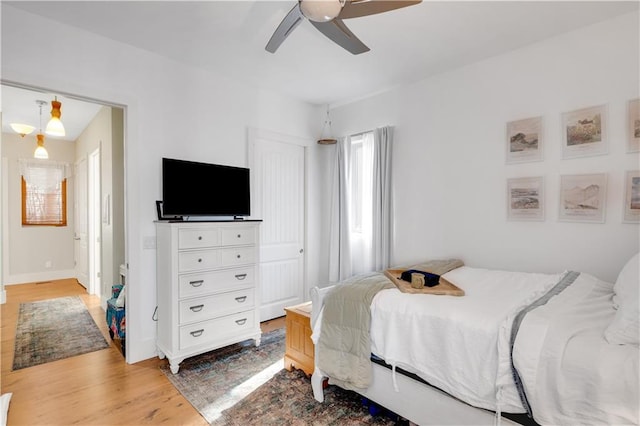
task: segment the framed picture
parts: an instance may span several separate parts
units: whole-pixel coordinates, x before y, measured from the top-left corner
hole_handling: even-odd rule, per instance
[[[507,180],[507,190],[508,212],[507,216],[508,220],[544,221],[544,190],[543,177],[527,177],[525,178],[513,178]]]
[[[539,161],[543,160],[543,121],[542,117],[535,117],[509,122],[506,124],[506,164],[526,162]]]
[[[603,174],[565,175],[561,176],[560,189],[559,216],[559,220],[564,221],[571,221],[603,223],[605,218],[607,175]]]
[[[629,223],[640,223],[640,170],[636,170],[634,171],[627,171],[625,178],[625,195],[624,216],[623,221]]]
[[[628,137],[627,152],[640,152],[640,99],[635,99],[628,102]]]
[[[567,159],[588,156],[608,154],[607,123],[607,110],[606,105],[601,105],[568,112],[562,114],[562,126],[563,140],[562,155],[563,159]]]

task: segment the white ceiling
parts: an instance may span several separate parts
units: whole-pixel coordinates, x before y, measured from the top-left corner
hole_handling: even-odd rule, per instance
[[[509,51],[546,38],[638,9],[639,1],[493,1],[424,1],[420,4],[377,15],[345,20],[346,25],[370,48],[370,52],[354,56],[332,42],[305,21],[292,32],[274,55],[263,49],[274,30],[296,1],[250,1],[234,0],[230,1],[31,1],[3,3],[198,67],[238,80],[252,86],[280,92],[297,99],[319,105],[344,103]],[[63,110],[63,122],[73,118]],[[3,114],[8,115],[3,98]]]

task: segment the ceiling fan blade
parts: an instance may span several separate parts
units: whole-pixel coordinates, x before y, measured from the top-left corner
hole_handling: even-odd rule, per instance
[[[359,40],[346,26],[340,18],[336,18],[328,22],[318,22],[310,21],[317,29],[327,37],[354,55],[363,53],[371,50]]]
[[[276,29],[269,41],[265,47],[265,50],[274,53],[293,30],[301,23],[304,18],[301,11],[298,2],[285,17]]]
[[[345,19],[361,17],[385,12],[413,5],[421,3],[422,0],[347,0],[338,16],[341,19]]]

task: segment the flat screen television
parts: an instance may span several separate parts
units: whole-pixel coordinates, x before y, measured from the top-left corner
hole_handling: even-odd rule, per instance
[[[250,173],[248,168],[236,167],[166,158],[162,158],[162,213],[164,217],[179,216],[185,217],[194,216],[231,216],[238,217],[250,215]]]

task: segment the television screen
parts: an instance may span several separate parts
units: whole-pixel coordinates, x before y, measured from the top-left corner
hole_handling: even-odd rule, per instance
[[[162,191],[163,197],[162,208],[163,216],[250,216],[250,178],[249,169],[245,168],[188,161],[175,159],[163,158],[162,165]]]

